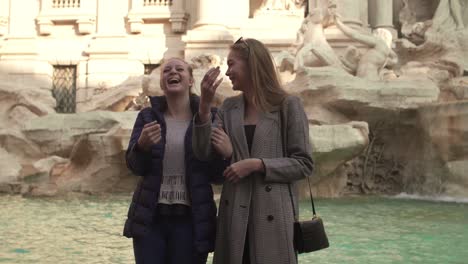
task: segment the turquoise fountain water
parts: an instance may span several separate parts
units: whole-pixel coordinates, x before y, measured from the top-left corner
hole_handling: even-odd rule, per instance
[[[390,198],[360,197],[361,198],[317,199],[317,210],[324,220],[331,245],[328,249],[299,256],[299,263],[407,263],[468,264],[468,203],[426,201]],[[0,207],[2,211],[0,218],[0,263],[133,263],[132,241],[123,237],[121,233],[130,197],[123,196],[92,197],[77,199],[27,199],[16,196],[0,196]],[[301,218],[311,217],[310,205],[304,201],[301,205]]]

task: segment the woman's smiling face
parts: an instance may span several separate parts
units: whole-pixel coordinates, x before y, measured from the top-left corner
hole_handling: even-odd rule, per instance
[[[239,55],[237,51],[231,50],[228,56],[227,64],[228,68],[225,74],[228,76],[233,86],[233,90],[236,90],[245,92],[245,88],[251,87],[251,79],[250,74],[248,69],[249,67],[246,61]]]
[[[176,94],[188,92],[193,84],[194,80],[192,75],[189,69],[189,65],[185,62],[179,59],[173,58],[168,61],[163,65],[161,75],[161,80],[160,82],[161,88],[165,94]]]

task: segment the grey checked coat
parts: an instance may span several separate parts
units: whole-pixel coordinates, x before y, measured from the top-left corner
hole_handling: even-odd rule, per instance
[[[238,183],[225,182],[223,188],[220,200],[217,232],[214,259],[215,264],[241,264],[248,225],[251,264],[279,264],[296,263],[296,258],[293,246],[293,210],[288,185],[292,184],[293,195],[296,200],[294,182],[311,175],[313,168],[307,118],[299,98],[290,95],[286,99],[287,105],[283,120],[287,127],[287,157],[283,156],[281,121],[281,106],[271,112],[261,113],[256,127],[252,145],[251,154],[249,154],[244,128],[244,98],[240,95],[225,100],[219,112],[219,117],[222,121],[233,145],[233,152],[232,163],[249,158],[262,158],[267,173],[255,173],[244,178]],[[200,159],[205,160],[212,158],[212,151],[210,142],[211,124],[195,125],[192,141],[195,155]]]

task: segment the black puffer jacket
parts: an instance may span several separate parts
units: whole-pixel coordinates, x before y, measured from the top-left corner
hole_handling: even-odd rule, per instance
[[[126,155],[127,166],[136,175],[143,176],[134,192],[123,234],[127,237],[134,237],[143,236],[148,232],[148,228],[152,223],[156,213],[163,169],[163,162],[166,137],[166,125],[163,114],[167,107],[165,97],[151,97],[151,107],[141,110],[137,117],[132,133]],[[211,183],[222,182],[222,173],[225,167],[230,164],[220,159],[209,162],[203,162],[196,159],[192,151],[192,121],[185,135],[185,148],[186,182],[191,200],[191,208],[194,227],[194,245],[198,252],[210,252],[214,250],[214,245],[216,225],[216,210]],[[152,147],[151,152],[146,153],[139,150],[135,147],[144,125],[155,120],[161,125],[161,141]],[[190,102],[192,113],[196,113],[198,109],[199,98],[191,95]]]

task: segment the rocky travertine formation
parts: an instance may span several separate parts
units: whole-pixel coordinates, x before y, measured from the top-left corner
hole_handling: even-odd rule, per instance
[[[19,155],[13,155],[0,150],[3,163],[9,162],[12,166],[1,167],[0,190],[16,192],[33,195],[44,195],[48,196],[73,192],[96,193],[122,191],[131,191],[137,178],[131,176],[125,165],[124,155],[137,112],[118,112],[102,111],[77,114],[51,114],[33,119],[26,123],[21,131],[23,133],[25,142],[20,142],[37,151],[34,157],[24,158]],[[20,183],[21,188],[14,187]],[[30,151],[26,149],[26,154]]]

